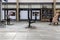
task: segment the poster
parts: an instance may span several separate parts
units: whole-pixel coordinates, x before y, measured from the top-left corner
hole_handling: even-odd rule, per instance
[[[11,20],[12,19],[16,19],[16,11],[14,10],[10,10],[9,9],[8,14]]]

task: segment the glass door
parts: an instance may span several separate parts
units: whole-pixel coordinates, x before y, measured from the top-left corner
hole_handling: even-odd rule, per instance
[[[36,15],[37,20],[40,20],[40,10],[32,10],[32,19],[35,20],[35,13]]]

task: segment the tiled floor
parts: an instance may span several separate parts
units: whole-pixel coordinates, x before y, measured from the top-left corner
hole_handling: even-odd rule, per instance
[[[49,25],[49,22],[40,22],[32,23],[31,25],[36,27],[36,29],[25,29],[27,28],[24,28],[28,26],[28,22],[10,22],[15,25],[7,25],[3,28],[0,28],[0,40],[60,40],[60,25],[56,26],[58,25],[53,26],[55,25]]]

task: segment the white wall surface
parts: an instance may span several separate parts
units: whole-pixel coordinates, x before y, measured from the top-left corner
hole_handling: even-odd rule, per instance
[[[60,8],[60,5],[56,5],[56,8]]]
[[[2,2],[6,2],[3,0],[2,0]]]
[[[5,5],[2,5],[2,8],[16,8],[16,5],[7,5],[9,6]]]
[[[42,5],[31,5],[31,8],[42,8]]]
[[[16,8],[16,5],[8,5],[8,8]]]
[[[56,2],[60,2],[60,0],[56,0]]]
[[[53,2],[53,0],[18,0],[21,2]]]
[[[53,2],[53,0],[19,0],[19,2]],[[16,0],[8,0],[8,2],[16,2]],[[60,2],[60,0],[56,0],[56,2]],[[3,0],[2,0],[3,2],[5,1]]]
[[[16,0],[8,0],[8,2],[16,2]],[[2,2],[6,2],[3,0],[2,0]]]
[[[34,4],[30,5],[20,5],[20,8],[42,8],[42,5],[36,4],[38,5],[32,5]],[[52,8],[52,5],[48,4],[50,5],[46,4],[44,5],[48,7],[46,8]]]
[[[8,7],[6,5],[2,5],[2,9],[3,8],[16,8],[16,5],[8,5]],[[39,4],[35,5],[31,4],[33,5],[30,5],[31,8],[42,8],[42,5],[37,5]],[[20,5],[20,8],[29,8],[29,5]],[[52,8],[52,5],[51,4],[47,5],[49,4],[43,4],[48,8]],[[60,5],[58,4],[57,3],[56,8],[60,8]]]
[[[20,8],[28,8],[28,5],[20,5]]]
[[[16,0],[8,0],[8,2],[16,2]]]

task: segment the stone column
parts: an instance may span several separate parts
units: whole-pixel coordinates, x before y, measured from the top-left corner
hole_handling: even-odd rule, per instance
[[[56,0],[53,0],[53,4],[54,12],[54,17],[56,13]]]
[[[16,0],[16,21],[19,21],[19,0]]]

